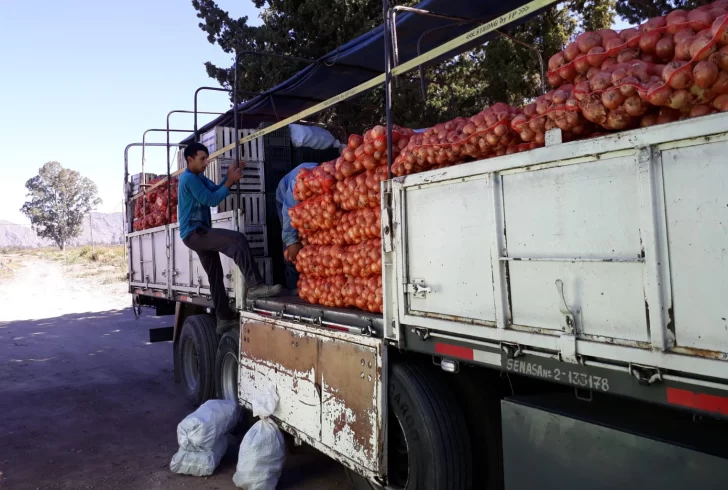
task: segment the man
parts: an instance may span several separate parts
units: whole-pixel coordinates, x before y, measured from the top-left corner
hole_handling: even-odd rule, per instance
[[[298,203],[293,196],[293,191],[297,175],[301,169],[317,167],[318,163],[302,163],[286,175],[280,182],[277,188],[276,195],[276,201],[278,214],[282,229],[282,239],[284,247],[284,254],[286,282],[287,289],[294,291],[297,287],[298,273],[295,267],[297,254],[301,250],[302,246],[299,240],[298,233],[296,229],[292,227],[288,211]]]
[[[238,325],[236,315],[230,305],[223,279],[223,271],[219,252],[231,258],[240,269],[243,275],[248,298],[253,299],[273,296],[282,290],[281,285],[269,286],[265,285],[253,257],[246,238],[242,233],[230,230],[212,228],[210,207],[216,206],[230,194],[230,188],[241,179],[244,166],[232,165],[220,185],[216,185],[203,175],[208,163],[209,152],[205,146],[199,143],[192,143],[185,148],[184,155],[188,168],[179,176],[178,211],[181,238],[186,246],[197,253],[209,280],[213,303],[217,320],[217,333],[221,334]]]

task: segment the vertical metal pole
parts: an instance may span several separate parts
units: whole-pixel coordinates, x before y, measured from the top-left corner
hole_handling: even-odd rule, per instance
[[[234,127],[235,150],[234,154],[236,163],[239,164],[240,162],[239,126],[237,106],[238,106],[237,99],[238,71],[238,62],[239,58],[236,50],[234,65],[234,81],[232,89],[233,101]],[[241,186],[239,180],[236,187],[236,193],[235,198],[234,209],[236,212],[236,216],[239,216],[240,202],[240,190]]]
[[[171,167],[170,158],[170,117],[171,113],[168,113],[167,117],[166,126],[166,144],[165,148],[166,152],[167,185],[167,197],[168,217],[167,222],[171,224],[171,219],[172,215],[171,208]]]
[[[391,74],[391,48],[390,19],[391,13],[389,0],[383,0],[384,37],[383,37],[385,66],[385,106],[386,122],[388,179],[392,179],[393,148],[392,135],[392,97]]]

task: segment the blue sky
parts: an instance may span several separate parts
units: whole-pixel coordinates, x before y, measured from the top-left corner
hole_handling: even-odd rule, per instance
[[[192,109],[194,91],[198,86],[218,84],[207,76],[203,63],[208,60],[220,65],[232,64],[231,58],[217,46],[210,44],[198,26],[199,20],[189,0],[127,0],[114,2],[85,0],[0,0],[0,53],[3,75],[0,85],[0,132],[3,141],[2,188],[0,195],[0,219],[18,223],[28,223],[19,210],[25,199],[25,183],[46,161],[57,160],[65,167],[77,170],[94,181],[104,202],[99,211],[108,212],[121,210],[124,146],[140,140],[145,129],[165,126],[166,113],[174,109]],[[217,0],[218,5],[236,17],[249,15],[251,23],[259,23],[258,15],[251,0]],[[226,93],[207,92],[201,95],[201,110],[222,111],[230,107]],[[162,173],[166,165],[164,150],[149,150],[147,157],[149,171]],[[171,122],[172,127],[192,128],[192,116],[174,115]],[[133,149],[130,154],[132,172],[140,172],[141,150]],[[151,134],[149,140],[164,142],[164,133]]]

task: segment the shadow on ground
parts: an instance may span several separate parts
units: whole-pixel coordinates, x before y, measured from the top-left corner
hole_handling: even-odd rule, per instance
[[[148,343],[148,328],[170,326],[172,317],[157,318],[147,315],[136,321],[130,310],[68,315],[33,321],[0,322],[0,476],[0,489],[74,489],[114,490],[129,489],[189,489],[193,490],[234,489],[232,478],[237,458],[237,446],[231,447],[215,474],[208,478],[186,477],[172,474],[168,469],[169,461],[177,449],[176,424],[194,408],[186,404],[173,380],[171,343]],[[279,489],[346,489],[343,470],[333,461],[308,448],[289,457]]]

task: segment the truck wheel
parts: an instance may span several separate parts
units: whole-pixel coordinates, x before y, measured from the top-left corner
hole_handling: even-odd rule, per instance
[[[186,398],[193,404],[198,406],[214,396],[215,392],[214,373],[214,363],[217,344],[217,336],[215,330],[216,323],[214,317],[206,314],[189,316],[184,322],[177,350],[178,362],[180,367],[182,383]]]
[[[472,466],[469,440],[462,413],[447,386],[442,382],[438,373],[432,373],[415,364],[404,363],[391,366],[388,394],[389,401],[388,488],[410,490],[426,489],[437,490],[472,490]],[[347,469],[352,487],[357,490],[368,490],[384,488]]]
[[[215,363],[216,397],[219,399],[238,401],[238,364],[240,333],[239,328],[234,328],[222,336],[218,345]]]

